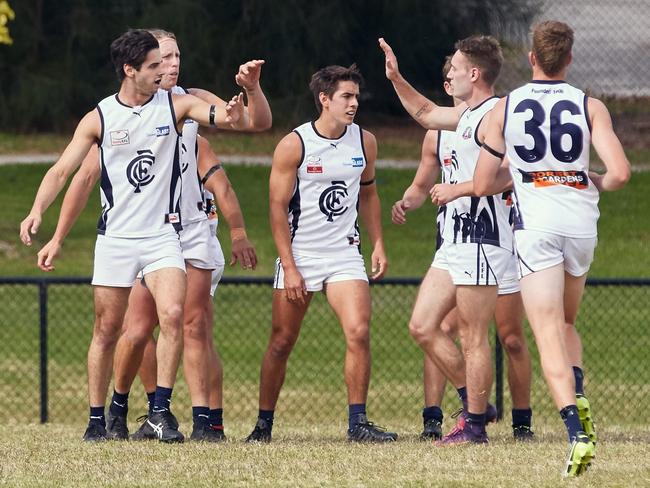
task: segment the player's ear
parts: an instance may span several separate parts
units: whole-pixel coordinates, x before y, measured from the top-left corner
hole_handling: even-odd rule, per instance
[[[320,92],[319,95],[319,100],[323,108],[325,108],[329,103],[330,99],[325,92]]]
[[[536,59],[534,53],[531,51],[529,51],[528,54],[528,60],[530,65],[534,67],[536,64]]]
[[[123,70],[125,74],[126,77],[133,77],[135,72],[136,71],[134,67],[128,64],[124,64],[123,66]]]

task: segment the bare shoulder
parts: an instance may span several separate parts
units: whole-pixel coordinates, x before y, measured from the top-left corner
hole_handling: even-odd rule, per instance
[[[278,164],[298,165],[302,157],[303,149],[303,143],[300,137],[297,133],[292,131],[281,139],[277,145],[274,152],[273,161],[274,165]]]

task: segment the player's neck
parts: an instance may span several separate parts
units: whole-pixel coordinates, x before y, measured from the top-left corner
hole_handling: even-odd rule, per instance
[[[319,134],[327,138],[334,139],[341,137],[341,135],[345,133],[346,129],[346,125],[339,122],[330,117],[325,114],[321,114],[321,115],[314,123],[315,127]]]
[[[561,72],[554,76],[549,76],[541,69],[533,66],[532,80],[539,81],[564,81],[566,74],[566,70],[562,70]]]
[[[138,90],[134,84],[129,82],[126,79],[122,84],[118,93],[118,97],[120,102],[131,107],[143,105],[146,102],[152,98],[153,94],[149,93],[144,93]]]
[[[465,101],[470,109],[475,108],[486,100],[495,96],[494,87],[480,87],[476,86],[473,90],[471,97]]]

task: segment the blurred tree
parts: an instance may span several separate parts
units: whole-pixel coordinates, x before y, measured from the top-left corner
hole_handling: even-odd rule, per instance
[[[405,116],[384,74],[383,58],[377,44],[377,38],[383,36],[392,44],[399,58],[402,71],[415,86],[430,96],[437,97],[441,79],[439,72],[444,56],[451,52],[455,40],[476,33],[489,33],[501,37],[525,34],[541,0],[467,0],[455,3],[444,0],[329,0],[325,2],[252,0],[63,0],[52,2],[40,0],[22,0],[15,6],[16,20],[12,28],[14,48],[0,50],[0,131],[67,131],[100,99],[119,88],[109,58],[109,42],[128,28],[159,27],[176,32],[182,52],[182,85],[208,87],[224,97],[237,93],[234,75],[240,63],[250,58],[261,58],[267,61],[263,71],[263,83],[273,108],[276,125],[294,124],[314,114],[313,101],[307,85],[313,71],[330,64],[358,64],[366,79],[362,113],[365,120]]]
[[[11,45],[13,41],[10,35],[9,30],[6,24],[9,20],[13,20],[15,17],[15,13],[11,8],[6,0],[2,0],[0,3],[0,44],[7,44]]]

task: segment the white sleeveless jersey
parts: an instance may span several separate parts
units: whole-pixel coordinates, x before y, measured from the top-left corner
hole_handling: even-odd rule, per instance
[[[292,250],[295,254],[307,256],[329,256],[354,249],[359,250],[360,242],[359,228],[357,223],[360,185],[360,177],[366,165],[366,159],[363,145],[361,128],[355,124],[348,125],[342,137],[331,139],[319,135],[313,122],[308,122],[295,129],[302,142],[303,148],[303,156],[298,168],[294,192],[289,204],[288,219],[292,244]]]
[[[446,218],[443,237],[451,243],[479,243],[492,245],[512,250],[512,229],[509,223],[508,193],[483,197],[461,197],[447,204]],[[498,97],[491,97],[472,109],[468,109],[463,113],[457,127],[451,163],[448,167],[448,183],[457,184],[472,180],[481,147],[478,138],[478,128],[485,115],[491,110],[498,101]]]
[[[101,121],[100,154],[101,177],[100,190],[102,211],[98,224],[98,233],[116,237],[146,237],[175,232],[180,226],[181,171],[179,157],[180,142],[170,93],[159,89],[145,104],[135,107],[127,106],[118,100],[117,94],[104,99],[97,106]]]
[[[453,158],[453,151],[455,139],[455,132],[447,130],[438,130],[437,149],[437,153],[441,171],[441,183],[448,183],[451,176],[451,170]],[[436,238],[436,251],[440,248],[443,242],[443,234],[447,208],[445,204],[437,209],[436,224],[437,229]]]
[[[203,189],[198,172],[197,162],[198,152],[197,140],[199,125],[196,121],[190,119],[186,119],[182,129],[181,140],[181,165],[183,182],[181,206],[181,214],[183,223],[190,223],[207,219],[205,203],[203,195]],[[189,93],[180,86],[176,86],[171,89],[172,94],[183,95]]]
[[[588,177],[589,165],[590,133],[591,129],[587,109],[587,96],[580,90],[562,81],[533,81],[513,91],[507,98],[504,126],[506,149],[515,190],[515,229],[528,229],[558,234],[567,237],[590,238],[597,236],[598,205],[599,193]]]

